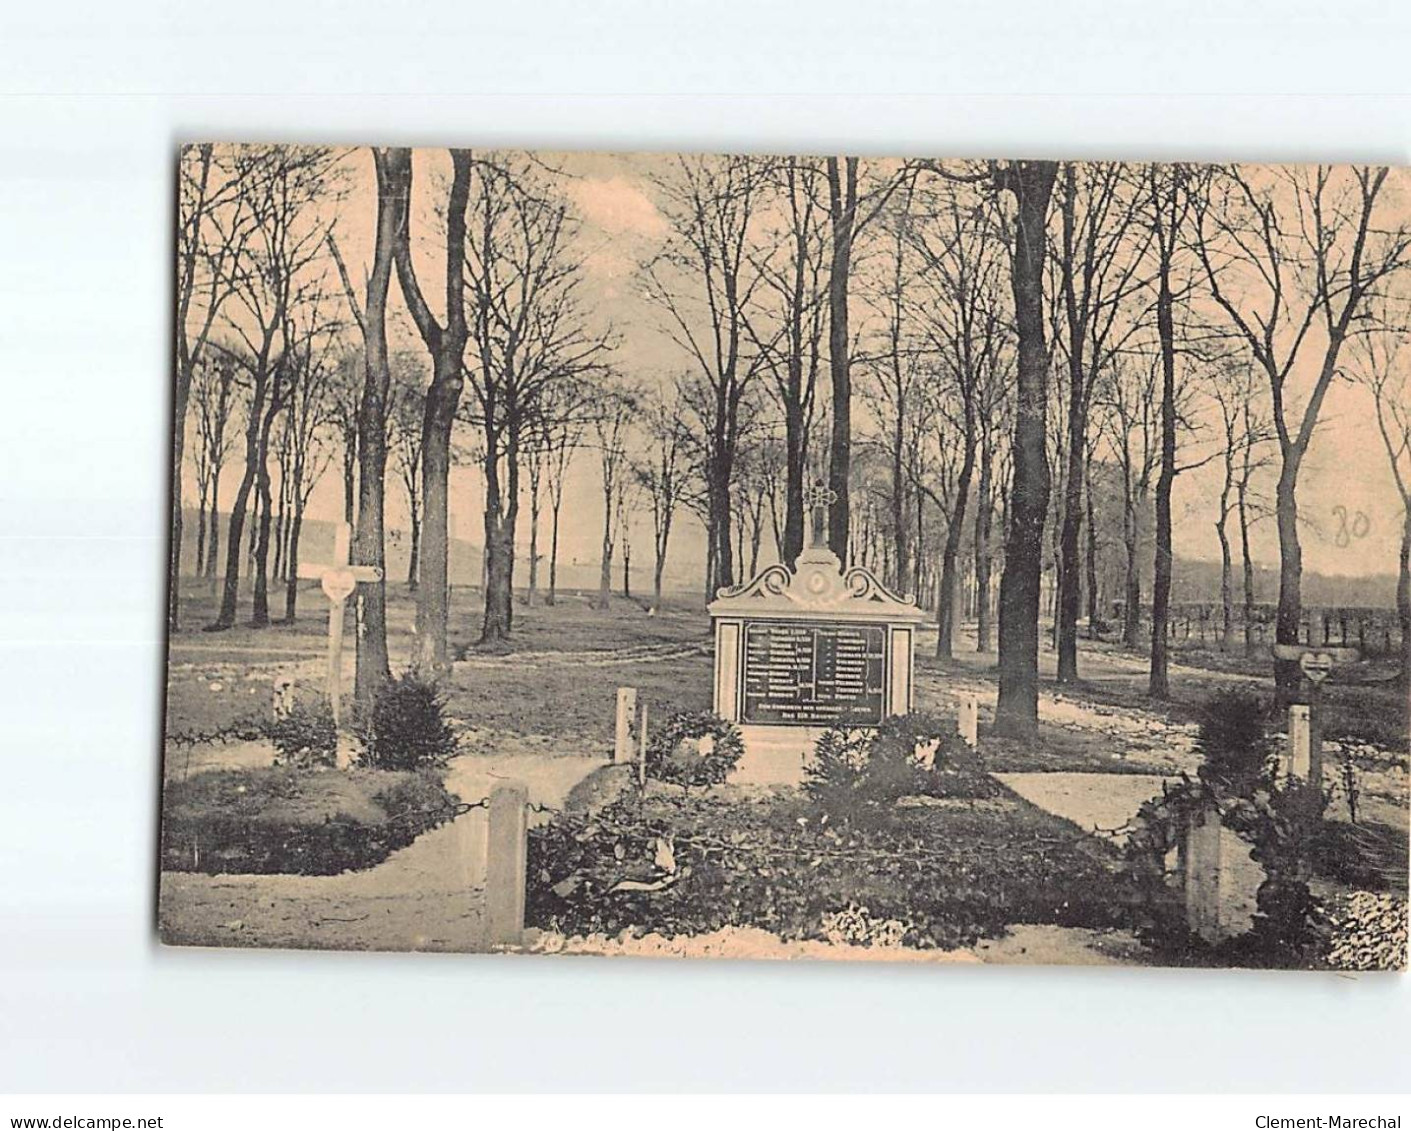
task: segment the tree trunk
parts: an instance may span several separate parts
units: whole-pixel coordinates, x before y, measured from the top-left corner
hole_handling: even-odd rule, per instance
[[[415,670],[434,676],[449,668],[448,637],[450,587],[449,578],[449,483],[452,434],[463,387],[463,356],[468,335],[464,306],[464,263],[466,239],[466,219],[472,170],[470,150],[451,149],[453,176],[448,196],[446,220],[446,326],[438,327],[422,304],[417,304],[416,322],[432,357],[432,379],[428,387],[423,412],[421,447],[421,526],[413,529],[415,573],[417,586]],[[399,282],[404,294],[420,295],[411,262],[409,233],[403,229],[398,238],[396,257]]]
[[[197,577],[204,576],[206,543],[207,483],[201,482],[198,486],[198,521],[196,545],[195,573]]]
[[[1233,652],[1235,647],[1235,636],[1232,551],[1226,528],[1228,515],[1226,511],[1215,525],[1221,549],[1221,581],[1222,633],[1221,650],[1225,652]]]
[[[344,521],[350,528],[354,525],[355,517],[357,449],[355,442],[348,442],[345,438],[343,467],[344,507]]]
[[[1080,545],[1083,509],[1083,453],[1086,443],[1086,421],[1075,426],[1072,422],[1079,414],[1078,406],[1070,405],[1069,446],[1063,497],[1063,513],[1059,543],[1059,558],[1056,628],[1057,658],[1057,675],[1059,684],[1075,684],[1079,679],[1077,663],[1077,625],[1081,603],[1081,574]]]
[[[993,455],[990,442],[986,440],[981,443],[980,472],[975,519],[974,544],[974,563],[976,583],[977,652],[985,653],[992,649],[990,589],[992,554],[990,543],[993,513],[992,497]]]
[[[482,626],[481,643],[503,641],[509,638],[512,626],[512,587],[514,523],[513,505],[502,519],[486,511],[487,570],[484,617]]]
[[[411,495],[409,504],[410,516],[410,539],[407,583],[409,591],[416,592],[419,587],[421,542],[422,538],[422,526],[415,497]]]
[[[486,478],[486,503],[484,519],[485,565],[485,601],[480,644],[508,640],[512,628],[513,610],[513,559],[518,500],[518,470],[516,444],[512,437],[503,453],[506,487],[502,489],[500,472],[501,450],[499,434],[487,428],[484,467]]]
[[[1399,556],[1399,568],[1396,595],[1397,609],[1400,632],[1400,684],[1404,692],[1411,684],[1411,506],[1405,510]]]
[[[1169,697],[1167,642],[1166,630],[1171,590],[1173,553],[1172,547],[1171,497],[1176,471],[1175,346],[1169,256],[1162,253],[1158,267],[1157,324],[1161,355],[1162,385],[1160,432],[1160,461],[1156,487],[1155,563],[1154,568],[1150,669],[1148,693],[1152,698],[1165,699]]]
[[[257,477],[257,487],[260,509],[255,542],[252,613],[251,622],[252,627],[266,627],[269,623],[268,588],[268,566],[273,510],[271,492],[271,483],[267,465],[268,451],[268,426],[261,441],[262,456]],[[273,412],[266,415],[272,418]]]
[[[964,528],[969,490],[975,462],[975,431],[972,411],[966,409],[966,436],[961,467],[957,478],[954,513],[947,529],[943,550],[937,613],[938,629],[936,657],[950,660],[954,653],[955,615],[957,600],[956,569]]]
[[[730,496],[728,467],[721,469],[719,459],[710,470],[710,481],[708,485],[709,525],[710,529],[712,580],[709,589],[712,600],[715,592],[734,583],[734,551],[732,543],[732,512]]]
[[[297,610],[299,550],[304,512],[304,502],[302,498],[296,498],[294,512],[290,528],[287,577],[285,595],[285,608],[284,621],[291,624],[296,620]]]
[[[789,404],[785,409],[786,478],[785,491],[785,519],[782,543],[780,548],[781,560],[791,571],[804,548],[805,530],[805,518],[803,500],[804,478],[806,471],[806,456],[803,414],[801,406]]]
[[[1086,537],[1086,582],[1088,639],[1097,639],[1097,629],[1101,614],[1097,560],[1098,556],[1098,543],[1096,517],[1091,478],[1091,457],[1085,463]]]
[[[530,492],[531,510],[528,575],[528,586],[526,596],[526,607],[535,606],[538,590],[539,562],[539,551],[540,502],[538,474],[534,474]]]
[[[257,394],[252,400],[249,420],[246,427],[246,453],[245,466],[232,508],[227,531],[227,558],[220,605],[216,619],[208,630],[223,630],[233,627],[236,616],[244,530],[251,498],[259,468],[261,419],[263,414],[263,381],[268,379],[256,377]]]
[[[412,157],[408,149],[373,150],[378,186],[378,207],[373,266],[367,282],[364,318],[364,381],[358,421],[358,500],[353,552],[355,564],[377,567],[385,572],[381,579],[359,585],[355,600],[357,649],[354,699],[358,712],[367,712],[391,677],[386,631],[385,537],[384,520],[387,449],[387,402],[390,377],[386,328],[386,311],[397,233],[407,222]]]
[[[202,577],[213,580],[216,574],[216,564],[220,550],[219,501],[219,473],[213,476],[211,492],[208,528],[209,536],[204,569]]]
[[[1238,510],[1243,576],[1243,589],[1244,603],[1243,610],[1245,654],[1252,657],[1256,650],[1254,634],[1255,610],[1255,589],[1254,568],[1250,550],[1249,527],[1246,502],[1248,478],[1241,482],[1238,494]]]
[[[1057,170],[1056,161],[1013,163],[1003,180],[1017,200],[1012,277],[1018,345],[1016,418],[1013,445],[1013,479],[1000,596],[999,651],[999,684],[995,728],[998,733],[1011,736],[1034,736],[1038,723],[1038,628],[1043,531],[1049,501],[1050,477],[1046,447],[1046,382],[1048,363],[1043,288],[1046,214]]]
[[[827,163],[831,228],[831,265],[828,290],[829,310],[829,356],[832,391],[832,415],[828,484],[835,497],[829,511],[828,546],[844,566],[848,566],[851,433],[851,398],[848,294],[857,186],[857,158],[845,157],[840,169],[839,158],[829,157]]]
[[[599,584],[596,605],[600,610],[607,610],[610,604],[611,572],[614,547],[612,526],[613,522],[612,500],[605,497],[605,512],[601,548]]]
[[[622,592],[625,599],[631,599],[630,580],[630,542],[624,535],[623,544],[623,581]]]
[[[903,401],[899,396],[892,440],[892,487],[890,504],[895,548],[895,556],[891,578],[892,587],[898,592],[904,591],[908,566],[908,520],[906,507],[903,457],[905,416],[903,412]]]
[[[1299,632],[1301,617],[1301,546],[1299,537],[1296,489],[1300,455],[1290,452],[1284,455],[1276,490],[1276,522],[1280,552],[1280,585],[1276,618],[1276,641],[1282,644],[1296,644],[1300,642]],[[1296,700],[1301,683],[1301,672],[1298,661],[1275,661],[1276,694],[1277,706],[1283,708]]]
[[[193,366],[177,364],[173,400],[174,420],[171,470],[171,540],[169,550],[168,599],[167,615],[169,631],[174,633],[179,629],[180,613],[180,575],[183,532],[183,482],[185,433]]]
[[[551,523],[548,590],[546,597],[546,605],[553,607],[556,601],[557,561],[558,557],[559,527],[561,497],[556,497],[552,503],[551,512]]]

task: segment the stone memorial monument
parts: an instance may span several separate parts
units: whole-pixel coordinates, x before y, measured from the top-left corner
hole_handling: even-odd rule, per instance
[[[769,566],[746,584],[722,589],[708,608],[712,621],[714,645],[714,712],[739,726],[746,750],[733,780],[780,784],[798,783],[817,737],[828,727],[872,727],[888,716],[910,712],[913,702],[913,668],[916,628],[925,615],[919,607],[890,591],[865,567],[844,569],[825,543],[826,508],[834,495],[818,486],[805,493],[812,512],[812,545],[801,554],[793,571],[780,564]]]

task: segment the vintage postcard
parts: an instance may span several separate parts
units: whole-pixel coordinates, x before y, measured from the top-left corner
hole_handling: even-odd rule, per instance
[[[160,840],[159,936],[175,945],[702,957],[1398,970],[1407,966],[1408,718],[1411,635],[1411,173],[1399,168],[577,153],[191,144],[178,157],[168,682]]]

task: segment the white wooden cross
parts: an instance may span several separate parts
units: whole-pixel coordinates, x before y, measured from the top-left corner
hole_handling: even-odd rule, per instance
[[[298,563],[299,578],[320,580],[323,592],[330,602],[328,645],[328,694],[335,725],[340,723],[340,701],[344,608],[347,598],[353,594],[358,584],[381,580],[383,575],[381,568],[374,566],[352,565],[350,561],[351,529],[347,523],[338,523],[335,528],[334,562],[327,564]]]

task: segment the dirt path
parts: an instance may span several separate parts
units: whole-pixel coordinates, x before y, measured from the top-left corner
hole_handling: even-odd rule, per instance
[[[166,943],[184,945],[324,949],[469,952],[483,949],[481,910],[486,836],[486,810],[477,808],[417,839],[372,869],[327,877],[242,875],[213,876],[166,872],[161,875],[161,936]],[[561,807],[570,789],[602,763],[596,759],[534,755],[487,757],[465,755],[450,763],[446,787],[469,803],[485,798],[498,783],[517,780],[528,785],[531,804]]]
[[[1154,775],[1048,772],[1032,773],[998,773],[993,776],[1030,803],[1052,814],[1072,822],[1085,832],[1102,837],[1118,845],[1125,843],[1127,836],[1124,828],[1146,800],[1160,796],[1163,782],[1168,779]]]

